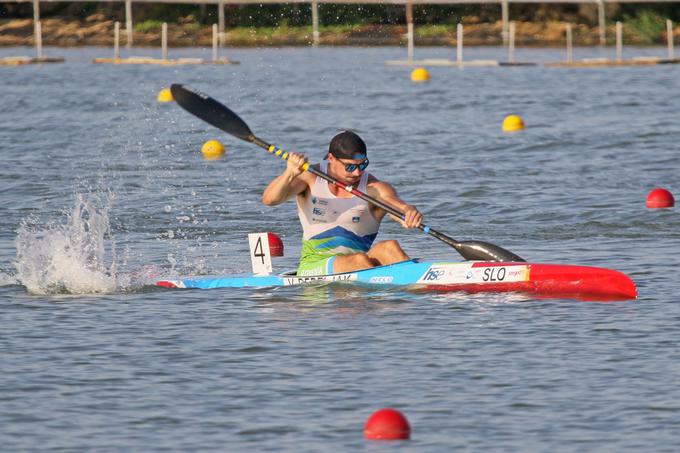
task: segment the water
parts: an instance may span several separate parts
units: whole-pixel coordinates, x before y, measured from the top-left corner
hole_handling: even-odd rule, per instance
[[[338,451],[398,449],[412,451],[677,451],[680,391],[675,383],[680,369],[676,339],[680,333],[677,277],[680,222],[676,210],[646,210],[643,198],[658,185],[677,193],[680,71],[678,65],[574,70],[540,67],[433,69],[430,84],[412,85],[407,68],[385,67],[383,61],[405,57],[399,48],[267,49],[230,50],[226,55],[242,65],[169,67],[92,65],[89,59],[110,54],[110,49],[46,49],[47,55],[67,57],[67,64],[0,68],[3,92],[0,114],[0,151],[3,162],[0,183],[0,440],[5,450],[108,451]],[[517,295],[418,294],[340,287],[172,292],[153,288],[155,278],[248,271],[247,232],[275,231],[285,239],[286,257],[274,260],[278,270],[296,267],[300,233],[292,204],[265,209],[259,194],[283,165],[257,147],[232,139],[171,104],[156,104],[156,93],[172,83],[187,83],[210,94],[238,112],[259,136],[282,147],[304,151],[317,161],[338,129],[354,128],[367,140],[374,174],[393,183],[404,198],[420,207],[430,224],[458,239],[477,239],[499,244],[532,261],[604,266],[621,270],[636,280],[640,294],[638,301],[606,304],[534,299]],[[385,445],[362,440],[363,423],[373,411],[388,405],[404,411],[414,429],[411,442]],[[413,257],[458,260],[456,252],[436,240],[386,221],[380,237],[398,239]],[[212,138],[224,140],[229,152],[221,161],[203,161],[199,145]],[[518,61],[557,61],[565,58],[562,50],[519,49]],[[502,134],[500,124],[509,113],[521,114],[529,127],[520,134]],[[466,59],[503,59],[499,48],[466,49]],[[451,49],[417,49],[417,58],[453,57]],[[612,49],[577,49],[576,57],[611,56]],[[170,55],[209,58],[209,49],[184,49]],[[626,49],[627,55],[664,55],[664,49]],[[3,48],[2,56],[31,53],[25,49]],[[156,52],[137,48],[135,55]]]

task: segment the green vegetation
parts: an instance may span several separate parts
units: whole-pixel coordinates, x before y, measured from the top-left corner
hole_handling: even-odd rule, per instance
[[[446,34],[456,34],[456,25],[451,24],[449,25],[429,25],[419,26],[414,29],[414,33],[416,38],[433,38],[440,37]]]
[[[182,29],[186,32],[197,32],[201,29],[202,25],[197,22],[192,22],[190,23],[186,23],[182,25]]]
[[[639,12],[637,16],[624,16],[625,26],[640,39],[642,43],[651,44],[659,41],[666,27],[666,18],[663,17],[655,11],[646,9]]]
[[[301,30],[297,27],[289,29],[288,27],[237,27],[228,30],[230,39],[237,40],[242,40],[255,39],[259,41],[270,41],[280,37],[301,34],[306,34],[306,30]],[[311,27],[307,27],[309,28],[308,34],[312,34]]]
[[[147,33],[148,32],[157,32],[161,31],[163,21],[157,20],[148,20],[141,22],[134,25],[135,32]]]

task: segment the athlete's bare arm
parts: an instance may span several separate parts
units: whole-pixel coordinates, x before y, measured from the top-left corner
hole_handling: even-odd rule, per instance
[[[304,170],[303,166],[307,161],[307,157],[303,154],[291,152],[287,160],[287,165],[285,171],[271,182],[263,192],[262,200],[265,205],[272,206],[282,203],[306,191],[314,181],[315,176]]]
[[[406,228],[417,228],[422,222],[422,214],[413,206],[407,203],[398,196],[393,186],[386,182],[378,180],[372,176],[367,186],[367,191],[369,195],[380,200],[405,214],[405,221],[391,215],[389,216]],[[372,206],[373,213],[377,220],[381,220],[387,212],[377,207]]]

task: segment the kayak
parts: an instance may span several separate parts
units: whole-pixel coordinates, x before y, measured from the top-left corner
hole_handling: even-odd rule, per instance
[[[168,288],[191,288],[202,289],[225,288],[257,288],[325,284],[337,282],[365,285],[389,285],[419,291],[483,293],[516,292],[540,297],[561,298],[573,298],[585,300],[628,300],[637,298],[637,286],[628,276],[618,271],[604,268],[584,266],[519,262],[499,262],[477,261],[456,262],[444,261],[423,261],[414,259],[399,263],[346,273],[312,276],[298,276],[293,272],[274,275],[257,275],[253,274],[157,281],[156,285]]]

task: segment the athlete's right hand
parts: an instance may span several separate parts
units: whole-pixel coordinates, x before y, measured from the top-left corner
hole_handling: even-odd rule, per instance
[[[294,177],[296,177],[305,171],[303,167],[308,161],[307,155],[300,153],[290,152],[287,161],[287,167],[286,171]]]

